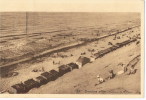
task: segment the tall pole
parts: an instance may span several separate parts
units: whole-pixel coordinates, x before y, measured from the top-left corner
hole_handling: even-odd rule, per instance
[[[28,35],[28,13],[26,11],[26,35]]]

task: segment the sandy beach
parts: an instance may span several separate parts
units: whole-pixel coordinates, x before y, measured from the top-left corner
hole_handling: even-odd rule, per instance
[[[29,79],[34,79],[42,73],[47,72],[53,69],[59,71],[58,67],[72,62],[76,63],[79,57],[83,56],[91,59],[94,55],[99,52],[115,45],[123,42],[127,40],[131,40],[136,39],[135,41],[108,53],[92,62],[86,64],[79,69],[75,69],[70,72],[65,74],[54,81],[49,82],[37,88],[34,88],[27,92],[29,94],[113,94],[141,94],[141,79],[140,81],[141,73],[140,59],[141,51],[141,42],[140,44],[141,34],[140,27],[138,17],[133,17],[129,20],[128,14],[122,15],[113,16],[116,19],[112,19],[111,14],[107,15],[110,19],[102,23],[103,19],[98,24],[92,22],[97,21],[96,17],[99,15],[91,15],[87,17],[80,18],[80,14],[74,18],[69,20],[66,20],[66,24],[60,24],[62,22],[56,18],[59,17],[55,17],[53,22],[49,21],[48,23],[53,23],[55,27],[51,26],[47,26],[40,29],[33,30],[33,28],[42,26],[34,26],[33,20],[29,20],[31,24],[27,27],[32,30],[28,32],[31,34],[21,34],[24,32],[16,30],[13,31],[20,34],[7,34],[6,36],[6,31],[3,31],[5,34],[1,35],[0,46],[0,54],[1,58],[0,67],[2,71],[0,81],[0,91],[4,91],[9,89],[12,85],[20,83],[25,81]],[[118,75],[116,74],[121,71],[123,66],[128,66],[128,64],[134,60],[135,58],[139,59],[135,65],[133,65],[137,73],[128,75],[125,73]],[[97,75],[100,74],[103,78],[108,76],[108,70],[112,70],[116,75],[114,78],[106,81],[101,84],[98,84]],[[69,15],[63,15],[67,19]],[[34,16],[36,14],[32,14],[30,17]],[[42,16],[40,13],[36,16]],[[87,19],[87,22],[82,22]],[[62,26],[57,26],[58,23]],[[46,30],[46,33],[41,31]],[[122,16],[123,20],[119,18]],[[23,15],[19,16],[23,18]],[[68,24],[68,27],[64,26]],[[41,23],[39,22],[35,21],[37,23]],[[23,29],[24,27],[19,28]],[[45,24],[48,22],[44,22]],[[73,22],[70,24],[68,23]],[[57,15],[52,15],[53,16]]]

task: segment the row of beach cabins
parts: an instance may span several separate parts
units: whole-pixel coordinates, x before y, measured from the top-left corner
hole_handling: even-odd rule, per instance
[[[34,88],[37,88],[43,85],[48,83],[49,82],[54,81],[58,78],[69,72],[70,72],[75,69],[79,69],[83,67],[85,64],[90,63],[97,59],[98,58],[99,58],[110,52],[111,52],[119,48],[124,46],[125,45],[135,41],[137,40],[135,39],[131,40],[127,40],[121,43],[117,43],[117,44],[104,50],[98,51],[100,52],[93,54],[95,55],[90,58],[82,56],[81,55],[75,63],[72,62],[68,64],[59,66],[58,69],[59,69],[58,71],[54,69],[50,70],[51,71],[41,73],[41,75],[35,78],[29,79],[23,82],[13,85],[7,90],[6,91],[7,93],[12,94],[21,94],[26,93],[30,90]]]

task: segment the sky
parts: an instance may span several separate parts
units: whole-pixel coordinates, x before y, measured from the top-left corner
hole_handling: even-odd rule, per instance
[[[144,0],[0,0],[0,12],[20,11],[33,11],[38,12],[36,11],[43,12],[41,11],[46,12],[141,12],[143,9],[144,4]]]

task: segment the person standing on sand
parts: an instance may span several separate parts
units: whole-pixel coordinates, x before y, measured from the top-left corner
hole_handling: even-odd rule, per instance
[[[123,66],[125,65],[123,63],[119,64],[121,65],[123,73],[125,73],[127,70],[127,66]]]
[[[115,74],[114,74],[113,70],[111,70],[109,71],[109,75],[108,79],[110,79],[114,78]]]
[[[55,64],[54,60],[53,62],[53,66]]]
[[[124,73],[127,71],[127,67],[126,66],[122,66],[122,69]]]

